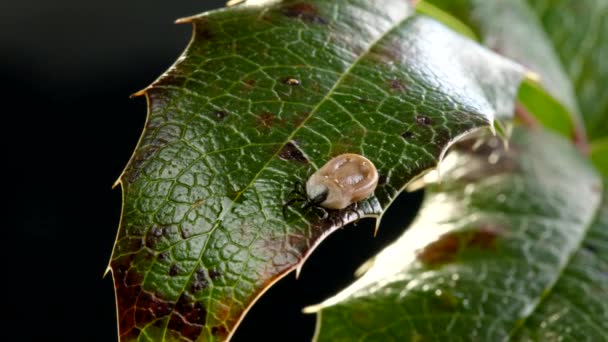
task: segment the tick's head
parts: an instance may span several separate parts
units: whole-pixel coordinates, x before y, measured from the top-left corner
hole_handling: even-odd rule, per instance
[[[314,183],[308,182],[306,185],[306,194],[309,200],[312,205],[318,205],[324,202],[327,198],[329,193],[329,189],[326,185],[318,183]]]

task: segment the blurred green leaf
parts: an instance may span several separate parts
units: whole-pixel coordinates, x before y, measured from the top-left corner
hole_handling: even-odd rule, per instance
[[[471,27],[484,44],[497,52],[515,60],[540,76],[540,83],[556,100],[551,99],[539,88],[531,88],[529,83],[518,99],[546,126],[562,133],[565,126],[570,126],[567,136],[572,136],[576,126],[582,126],[580,112],[584,119],[589,136],[593,139],[608,134],[608,88],[604,86],[608,81],[608,40],[608,3],[604,0],[514,0],[510,1],[490,0],[425,0],[456,17]],[[564,115],[568,111],[572,119],[568,123]],[[525,96],[527,91],[534,91],[533,95]],[[541,102],[549,106],[544,107]]]
[[[333,214],[324,220],[315,212],[291,206],[287,219],[282,214],[282,206],[295,183],[305,181],[310,173],[334,156],[347,152],[362,154],[374,162],[382,178],[374,196],[360,204],[359,215],[379,215],[407,182],[436,166],[447,146],[466,133],[492,125],[495,118],[508,119],[513,114],[513,103],[522,75],[522,68],[457,34],[433,20],[415,14],[406,1],[396,0],[372,2],[361,0],[317,2],[271,1],[261,5],[258,1],[180,20],[194,23],[194,38],[186,51],[168,72],[142,92],[150,103],[147,122],[138,147],[120,179],[124,197],[121,223],[111,262],[117,297],[121,341],[168,341],[221,340],[229,338],[253,302],[278,279],[302,265],[307,256],[329,233],[358,217],[352,210]]]
[[[526,321],[514,340],[529,341],[542,341],[563,340],[567,341],[608,340],[608,282],[608,190],[606,186],[608,178],[604,178],[604,185],[603,202],[599,212],[585,239],[558,281],[531,316]],[[599,186],[596,191],[600,191]]]
[[[608,177],[608,138],[604,138],[596,140],[591,144],[590,149],[590,155],[591,159],[598,170],[606,177]]]
[[[604,0],[527,0],[538,17],[560,60],[566,73],[572,82],[586,126],[588,134],[591,140],[608,136],[608,71],[608,18],[608,1]]]
[[[571,329],[561,337],[586,335],[588,340],[602,340],[607,337],[608,323],[604,318],[608,312],[606,262],[608,257],[606,207],[600,211],[602,181],[587,161],[566,139],[544,132],[531,132],[520,129],[515,131],[508,150],[501,148],[499,140],[493,137],[480,146],[471,141],[460,144],[441,164],[442,180],[428,189],[419,217],[401,238],[376,256],[370,269],[359,279],[340,293],[307,311],[319,311],[317,341],[427,341],[465,340],[500,341],[515,336],[534,336],[533,340],[551,340],[551,334]],[[569,324],[559,327],[546,325],[560,318]],[[598,298],[594,304],[585,307],[594,297]],[[558,305],[562,310],[557,318],[555,310]]]

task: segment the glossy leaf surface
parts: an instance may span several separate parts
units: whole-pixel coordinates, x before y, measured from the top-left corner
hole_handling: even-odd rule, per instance
[[[525,323],[514,340],[528,341],[569,340],[575,341],[596,340],[608,340],[608,334],[608,190],[604,188],[602,206],[581,247],[576,253],[555,286]]]
[[[570,296],[571,304],[558,303],[564,310],[573,312],[569,319],[570,329],[586,329],[583,333],[600,340],[606,337],[606,324],[602,319],[608,311],[607,301],[601,301],[585,309],[576,317],[579,306],[591,301],[592,293],[605,297],[608,280],[605,275],[606,245],[604,223],[588,232],[597,215],[604,221],[605,211],[599,212],[602,183],[588,161],[564,138],[541,132],[516,130],[508,150],[501,149],[496,138],[475,149],[472,143],[462,145],[447,157],[442,165],[443,175],[441,182],[430,187],[418,218],[400,239],[377,255],[372,266],[362,277],[340,293],[308,311],[319,311],[318,341],[451,340],[498,341],[524,333],[521,329],[524,324],[527,335],[550,336],[550,330],[543,330],[553,318],[555,305],[545,300],[561,300],[563,295]],[[595,291],[585,294],[578,292],[583,288]],[[590,323],[586,320],[595,314]]]
[[[223,340],[229,338],[253,302],[278,279],[298,267],[325,236],[357,216],[352,210],[332,214],[328,219],[321,219],[317,211],[292,206],[285,218],[281,211],[295,182],[307,180],[308,175],[332,157],[345,152],[362,154],[376,164],[382,178],[374,196],[359,204],[360,215],[378,215],[408,181],[435,166],[445,148],[464,133],[491,125],[495,118],[510,118],[523,69],[451,31],[432,19],[413,15],[412,7],[402,0],[354,1],[268,1],[260,6],[258,1],[180,20],[194,24],[194,37],[186,52],[166,74],[142,92],[148,97],[149,113],[143,136],[120,181],[124,194],[123,215],[111,262],[116,289],[121,341]]]

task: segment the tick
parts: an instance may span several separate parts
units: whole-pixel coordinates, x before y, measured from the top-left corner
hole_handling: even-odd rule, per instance
[[[377,186],[379,177],[376,167],[369,159],[357,154],[347,153],[335,157],[330,160],[318,170],[311,175],[304,186],[301,182],[296,182],[294,189],[290,194],[292,198],[283,205],[283,213],[286,217],[286,208],[297,202],[304,202],[303,209],[307,209],[311,207],[334,210],[344,209],[367,198],[373,194]],[[327,212],[323,209],[325,216],[327,216]]]

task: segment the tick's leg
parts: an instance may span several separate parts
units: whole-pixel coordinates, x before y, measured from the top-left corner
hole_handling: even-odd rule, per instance
[[[316,207],[323,213],[322,218],[323,219],[327,219],[329,217],[329,213],[328,212],[325,208],[320,207]]]
[[[358,210],[359,209],[359,205],[358,202],[354,202],[356,203],[353,203],[351,210],[352,211],[356,214],[357,218],[354,222],[354,225],[358,225],[357,224],[361,218],[360,214]]]
[[[302,194],[304,196],[306,196],[305,188],[304,184],[300,181],[297,181],[295,185],[295,188],[296,192]]]
[[[288,218],[287,217],[286,209],[293,204],[297,202],[299,202],[303,200],[300,198],[293,198],[287,201],[287,202],[283,204],[282,209],[283,214],[284,218]]]

